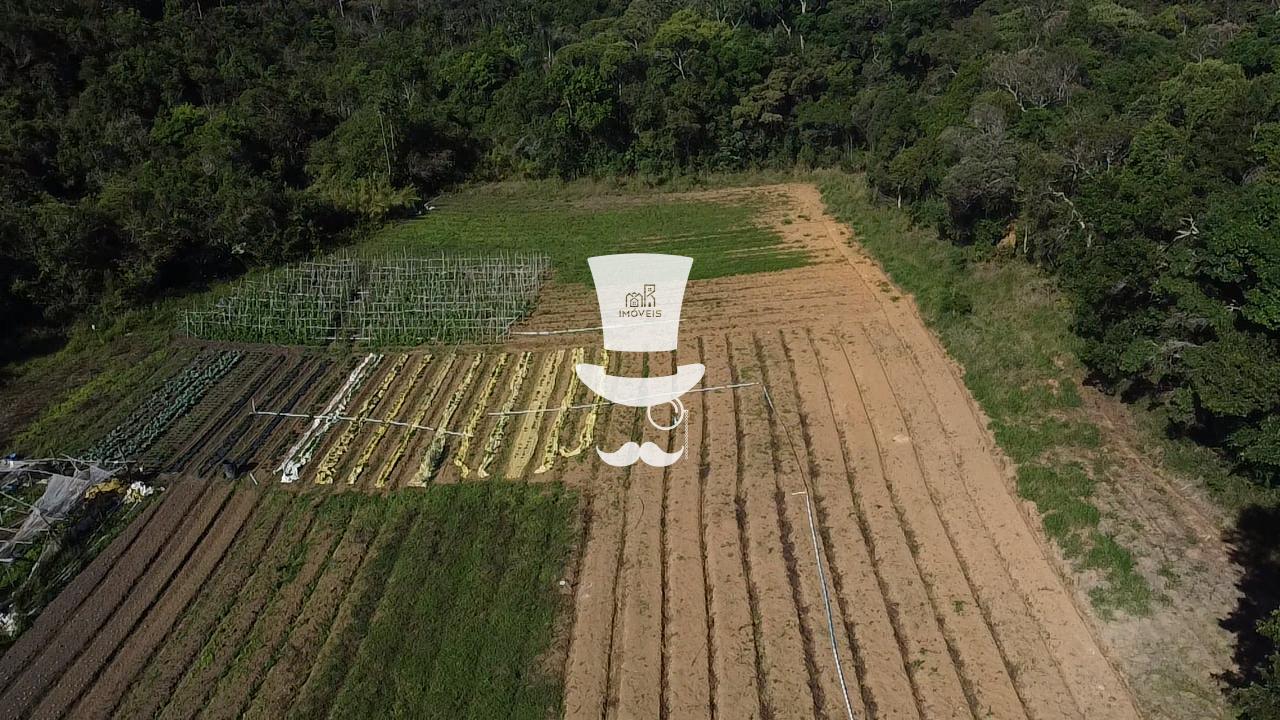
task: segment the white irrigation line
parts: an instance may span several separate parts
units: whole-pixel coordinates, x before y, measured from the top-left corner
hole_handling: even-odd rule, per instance
[[[261,415],[325,421],[339,421],[384,424],[416,430],[424,430],[462,437],[473,437],[470,433],[460,432],[441,429],[419,424],[366,417],[348,416],[337,414],[315,415],[311,414],[256,410],[256,406],[251,410],[250,415]]]
[[[814,554],[823,597],[830,642],[839,682],[849,720],[856,720],[850,699],[838,649],[830,597],[816,529],[816,523],[810,500],[810,485],[798,452],[786,423],[781,424],[807,490],[791,494],[804,494],[805,503]],[[774,416],[781,420],[766,386],[762,388],[764,396],[769,409]]]
[[[536,414],[571,410],[588,409],[599,406],[614,404],[610,401],[605,400],[597,402],[546,408],[538,408],[485,413],[489,416]],[[760,384],[755,382],[739,383],[710,387],[690,389],[687,393],[698,393],[755,386]],[[640,396],[633,399],[640,400],[652,397],[666,397],[670,393],[663,393],[654,395]]]
[[[314,418],[310,425],[289,450],[284,459],[276,469],[281,475],[282,482],[291,483],[300,477],[301,468],[309,462],[318,446],[321,438],[331,428],[335,421],[324,422],[319,418]],[[363,384],[367,373],[372,372],[381,362],[383,355],[370,353],[350,372],[343,384],[335,393],[324,407],[321,417],[340,412],[354,398],[359,386]],[[297,457],[300,452],[305,455],[301,458]],[[256,412],[256,401],[253,408]]]

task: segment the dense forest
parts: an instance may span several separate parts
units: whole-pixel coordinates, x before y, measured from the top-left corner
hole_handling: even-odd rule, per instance
[[[1055,274],[1076,305],[1076,324],[1095,381],[1130,398],[1165,408],[1173,431],[1216,447],[1242,472],[1267,485],[1280,482],[1280,3],[1276,0],[735,0],[476,0],[465,4],[423,0],[9,0],[0,5],[0,302],[6,329],[63,325],[142,303],[200,282],[306,254],[390,215],[409,212],[453,182],[519,176],[670,175],[758,167],[840,165],[864,170],[881,195],[976,254],[1019,256]]]

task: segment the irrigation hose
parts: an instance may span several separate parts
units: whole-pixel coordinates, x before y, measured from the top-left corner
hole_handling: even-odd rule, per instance
[[[824,604],[830,642],[839,682],[849,720],[855,720],[855,715],[853,711],[837,645],[831,602],[816,529],[815,519],[810,500],[812,489],[799,454],[787,425],[780,416],[773,403],[767,387],[762,384],[763,395],[771,414],[778,420],[785,434],[805,487],[804,496],[811,537]]]

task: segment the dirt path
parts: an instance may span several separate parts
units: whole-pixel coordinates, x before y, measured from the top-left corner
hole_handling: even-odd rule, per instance
[[[624,492],[629,472],[625,470],[606,466],[594,457],[585,461],[598,466],[590,488],[590,519],[578,577],[575,602],[575,616],[565,673],[565,717],[570,720],[597,720],[605,716],[610,680],[610,651],[613,643],[615,599],[625,518]],[[626,437],[634,419],[634,413],[615,408],[610,414],[600,447],[616,447],[614,440]],[[639,373],[638,361],[622,365],[622,372]]]
[[[685,447],[686,457],[666,471],[663,513],[665,520],[663,531],[664,594],[662,651],[664,673],[662,681],[666,689],[663,711],[667,717],[689,717],[705,714],[710,706],[709,632],[706,593],[705,536],[703,531],[701,465],[698,452],[703,445],[705,418],[701,393],[684,400],[690,416],[686,435],[674,432],[668,453]],[[678,360],[680,364],[702,361],[700,347],[695,346],[680,349]]]

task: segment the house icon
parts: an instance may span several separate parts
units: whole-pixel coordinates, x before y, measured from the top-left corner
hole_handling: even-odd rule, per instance
[[[631,292],[626,294],[625,301],[625,305],[627,309],[640,308],[650,308],[656,306],[656,285],[652,284],[645,284],[643,287],[643,292]]]

